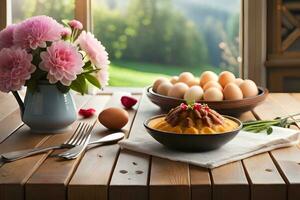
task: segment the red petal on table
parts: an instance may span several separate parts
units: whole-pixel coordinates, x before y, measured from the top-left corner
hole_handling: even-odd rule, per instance
[[[137,99],[134,98],[129,96],[122,96],[121,98],[121,102],[124,107],[127,108],[131,108],[137,103]]]
[[[80,113],[78,114],[84,117],[84,118],[88,118],[92,116],[93,116],[96,111],[95,109],[91,108],[87,109],[80,109],[78,113]]]

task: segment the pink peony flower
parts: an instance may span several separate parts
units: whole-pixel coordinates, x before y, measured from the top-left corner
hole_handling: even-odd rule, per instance
[[[66,37],[71,35],[71,30],[68,28],[64,28],[61,33],[62,38],[63,37]]]
[[[51,42],[59,40],[64,29],[64,27],[55,20],[53,18],[46,16],[36,16],[26,20],[20,24],[15,28],[14,35],[14,43],[18,46],[22,48],[30,48],[35,49],[38,47],[46,47],[46,41],[50,41]]]
[[[25,84],[26,80],[30,79],[31,77],[31,73],[35,72],[36,67],[31,63],[32,59],[32,55],[28,54],[25,49],[15,48],[13,49],[9,48],[5,48],[0,51],[0,90],[3,92],[15,91],[21,89],[21,87]]]
[[[75,44],[79,44],[80,48],[84,51],[85,51],[87,55],[93,64],[97,67],[101,69],[98,73],[100,80],[101,85],[104,86],[108,84],[108,69],[110,61],[108,59],[108,53],[106,52],[105,48],[101,43],[101,42],[97,40],[94,36],[94,35],[89,32],[82,31],[82,32],[79,36],[75,42]]]
[[[13,33],[15,29],[16,25],[10,25],[8,26],[4,29],[1,31],[0,32],[0,50],[4,48],[9,48],[13,46],[14,45],[13,40]]]
[[[108,85],[109,77],[108,66],[104,68],[101,68],[101,70],[97,72],[97,77],[101,85],[101,87],[107,86]]]
[[[71,28],[75,29],[79,29],[79,30],[83,29],[83,26],[81,22],[77,20],[74,19],[70,21],[69,20],[68,24]]]
[[[59,81],[65,86],[69,86],[73,80],[77,79],[77,74],[80,74],[83,70],[82,68],[84,65],[81,54],[78,51],[76,47],[69,43],[64,41],[53,42],[50,47],[47,47],[47,51],[41,53],[40,55],[42,60],[39,66],[41,69],[48,72],[47,78],[51,84],[55,83]]]

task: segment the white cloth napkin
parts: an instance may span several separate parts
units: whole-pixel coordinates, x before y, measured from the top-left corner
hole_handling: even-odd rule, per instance
[[[218,149],[206,152],[189,153],[177,151],[169,149],[160,144],[147,133],[146,130],[138,132],[133,139],[128,139],[124,140],[119,143],[122,148],[126,148],[135,151],[144,153],[163,158],[169,159],[175,161],[180,161],[207,168],[213,168],[232,162],[275,149],[290,146],[296,144],[298,140],[299,132],[295,130],[277,127],[273,127],[273,133],[269,135],[263,132],[257,134],[244,131],[240,131],[236,137],[222,147]]]

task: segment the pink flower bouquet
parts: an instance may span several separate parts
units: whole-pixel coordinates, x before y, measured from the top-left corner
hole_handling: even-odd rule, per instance
[[[51,84],[56,84],[57,88],[62,92],[66,92],[70,89],[74,90],[82,94],[87,93],[87,81],[100,89],[108,84],[108,67],[109,65],[108,54],[101,42],[96,39],[93,34],[82,30],[83,26],[79,21],[75,20],[68,21],[63,19],[64,26],[52,18],[47,16],[35,16],[24,21],[18,24],[11,25],[0,32],[0,91],[5,92],[16,91],[25,85],[28,89],[33,91],[37,88],[39,81],[47,81]]]

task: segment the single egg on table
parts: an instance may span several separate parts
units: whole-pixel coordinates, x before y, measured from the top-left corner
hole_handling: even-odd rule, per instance
[[[159,85],[163,82],[169,81],[168,80],[168,79],[164,77],[159,77],[161,78],[156,79],[154,83],[153,84],[152,90],[155,92],[156,92]]]
[[[240,78],[236,78],[234,81],[234,83],[238,85],[239,87],[244,81],[244,80]]]
[[[213,87],[212,87],[208,89],[204,92],[204,97],[203,95],[204,100],[209,101],[222,101],[223,99],[223,94],[221,90],[220,92],[220,89]]]
[[[225,100],[238,100],[243,99],[243,95],[241,89],[234,83],[228,83],[225,87],[223,91]]]
[[[188,102],[192,102],[201,100],[203,96],[203,90],[200,86],[196,85],[191,87],[185,92],[184,97],[184,99]]]
[[[187,84],[190,88],[191,87],[196,85],[199,86],[199,80],[195,78],[187,82]]]
[[[178,82],[179,77],[177,76],[173,76],[170,80],[171,83],[174,84]]]
[[[192,73],[188,72],[184,72],[180,74],[178,79],[178,83],[179,82],[187,83],[193,80],[194,79],[194,75]]]
[[[224,88],[228,83],[236,81],[234,80],[236,79],[234,74],[228,71],[224,71],[222,72],[221,72],[219,76],[219,80],[218,80],[222,87]]]
[[[244,98],[249,97],[255,96],[258,95],[258,90],[257,86],[254,81],[250,80],[244,80],[242,84],[239,86],[243,94]]]
[[[223,89],[221,85],[216,81],[209,81],[203,86],[203,90],[206,90],[212,87],[214,87],[220,89],[222,92]]]
[[[157,93],[163,95],[167,96],[169,91],[173,86],[173,84],[171,82],[167,81],[162,83],[158,86],[157,91]]]
[[[185,83],[179,82],[175,84],[174,84],[172,88],[169,90],[168,95],[168,96],[178,98],[183,98],[183,97],[185,93],[189,88]]]
[[[211,71],[206,71],[202,73],[200,77],[200,86],[203,87],[207,82],[212,81],[218,81],[218,77],[217,74]]]
[[[123,109],[115,107],[111,107],[104,110],[99,114],[98,119],[101,124],[107,128],[111,130],[119,130],[123,128],[128,122],[129,118],[129,116],[128,112]]]

